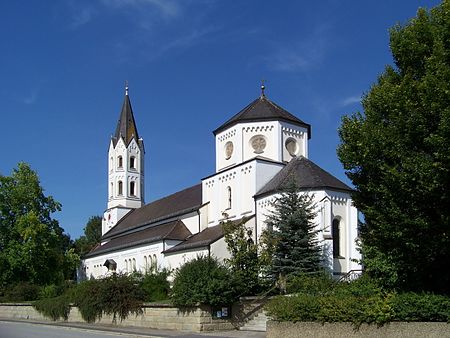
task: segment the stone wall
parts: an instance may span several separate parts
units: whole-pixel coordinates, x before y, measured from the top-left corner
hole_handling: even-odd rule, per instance
[[[164,304],[160,305],[151,305],[145,305],[143,308],[144,314],[136,316],[132,315],[120,323],[119,319],[115,325],[122,326],[129,326],[144,327],[158,329],[171,329],[189,331],[202,331],[225,330],[236,329],[230,320],[212,318],[210,307],[194,307],[181,310],[176,307]],[[0,319],[30,320],[37,321],[51,321],[51,319],[45,317],[35,310],[31,304],[21,304],[15,303],[13,304],[0,304]],[[68,320],[68,322],[84,322],[77,307],[72,307]],[[98,323],[103,324],[112,324],[112,317],[104,315]]]
[[[267,338],[300,338],[304,337],[327,338],[332,337],[341,338],[351,338],[355,337],[362,338],[382,338],[386,337],[393,338],[402,338],[406,337],[411,338],[437,338],[450,337],[450,324],[441,322],[413,322],[409,323],[403,322],[393,322],[380,327],[376,325],[371,325],[363,324],[359,329],[355,329],[354,325],[350,323],[330,323],[300,322],[296,323],[269,321],[267,324]]]

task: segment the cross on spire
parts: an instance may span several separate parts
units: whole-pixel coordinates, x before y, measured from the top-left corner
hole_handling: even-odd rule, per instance
[[[125,82],[125,95],[128,96],[128,93],[129,87],[127,79]]]
[[[264,81],[265,83],[264,78],[261,82],[261,88],[260,86],[261,90],[261,98],[265,97],[265,88]]]

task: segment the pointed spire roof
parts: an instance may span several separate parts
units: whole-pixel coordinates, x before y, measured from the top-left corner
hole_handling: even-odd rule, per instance
[[[264,91],[266,86],[262,85],[261,88],[261,96],[255,100],[214,131],[213,132],[214,135],[238,123],[280,120],[298,125],[308,128],[308,138],[312,137],[310,132],[311,126],[290,113],[267,98]]]
[[[125,90],[125,96],[121,111],[115,133],[112,138],[114,146],[115,146],[120,138],[124,138],[123,139],[126,145],[128,145],[134,137],[139,144],[139,138],[135,121],[128,93],[128,85],[126,85]]]

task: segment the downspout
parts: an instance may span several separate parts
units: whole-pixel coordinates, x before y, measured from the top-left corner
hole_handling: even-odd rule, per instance
[[[198,232],[202,231],[201,230],[201,220],[200,213],[200,209],[197,209],[198,221]]]

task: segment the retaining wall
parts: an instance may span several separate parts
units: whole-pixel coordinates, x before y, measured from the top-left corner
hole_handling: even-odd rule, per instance
[[[190,331],[202,331],[225,330],[235,329],[235,325],[232,324],[231,320],[213,318],[211,314],[211,309],[206,306],[188,308],[181,310],[179,308],[165,304],[159,305],[148,304],[143,307],[144,314],[136,316],[131,315],[123,321],[117,320],[115,325],[120,326],[128,326],[145,327],[157,329],[170,329]],[[0,304],[0,318],[5,319],[45,321],[51,322],[52,320],[43,316],[28,303],[15,303],[13,304]],[[72,307],[67,322],[84,322],[77,307]],[[112,325],[112,317],[104,315],[98,323]]]
[[[330,323],[300,322],[296,323],[269,321],[267,324],[267,338],[301,338],[305,337],[326,338],[332,337],[339,338],[351,338],[355,337],[374,338],[382,338],[386,337],[393,338],[425,338],[439,338],[450,337],[450,324],[439,322],[393,322],[380,327],[364,324],[357,330],[352,323]]]

